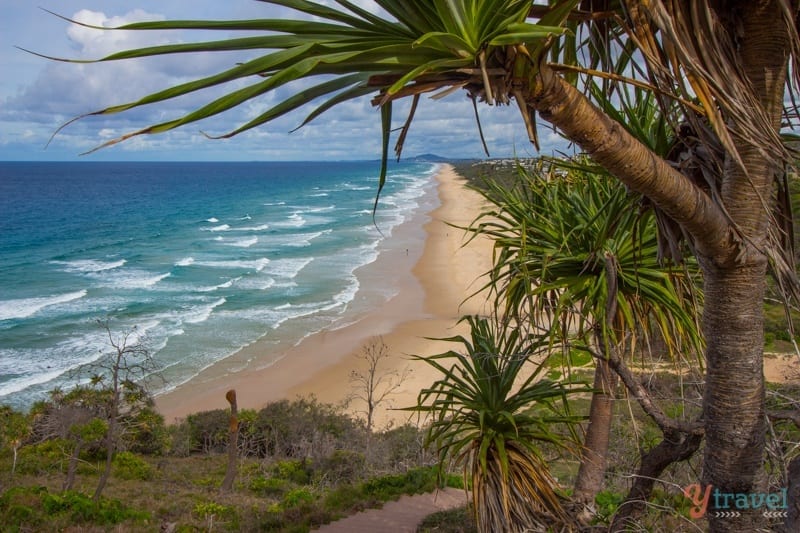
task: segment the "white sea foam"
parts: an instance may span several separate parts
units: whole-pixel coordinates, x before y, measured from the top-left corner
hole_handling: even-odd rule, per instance
[[[289,240],[283,244],[286,246],[295,247],[307,247],[311,245],[311,241],[323,235],[329,234],[334,230],[328,229],[319,232],[309,233],[305,233],[295,234],[291,236],[291,240]]]
[[[220,289],[233,287],[232,286],[243,278],[237,276],[236,278],[232,278],[225,282],[217,285],[207,287],[195,288],[194,290],[197,292],[212,292]]]
[[[260,224],[262,225],[255,226],[241,227],[233,228],[234,231],[264,231],[270,228],[268,224]]]
[[[215,217],[212,217],[208,219],[207,218],[206,222],[212,223],[212,224],[220,222],[218,221],[220,220]]]
[[[242,278],[238,277],[218,285],[215,287],[216,289],[225,288],[229,288],[233,285],[235,281],[236,281]]]
[[[266,258],[261,258],[254,260],[228,260],[206,261],[199,261],[194,264],[215,268],[244,269],[259,272],[265,268],[270,262],[270,260]]]
[[[224,245],[244,248],[248,248],[254,245],[259,241],[258,237],[252,237],[248,238],[235,239],[223,242]]]
[[[63,294],[48,296],[0,301],[0,320],[6,320],[30,317],[44,308],[51,306],[65,303],[85,297],[87,294],[87,290],[83,290]]]
[[[105,333],[99,330],[66,339],[50,347],[44,349],[0,350],[0,374],[20,376],[11,379],[0,385],[0,397],[50,382],[85,365],[93,362],[109,351],[108,338]]]
[[[336,205],[329,205],[329,206],[310,208],[306,209],[305,212],[310,213],[328,212],[336,209]]]
[[[262,275],[257,277],[249,277],[241,279],[241,281],[237,283],[237,288],[244,290],[266,290],[276,285],[275,279],[271,277]]]
[[[210,228],[202,228],[202,229],[213,232],[226,231],[230,230],[230,225],[226,224],[222,224],[222,225],[215,226]]]
[[[64,270],[68,272],[87,273],[96,272],[100,272],[117,268],[122,266],[126,263],[126,259],[122,259],[114,261],[105,261],[89,259],[84,260],[62,261],[53,261],[54,264],[59,264],[64,266]]]
[[[293,279],[309,264],[315,259],[312,257],[301,257],[303,258],[281,259],[277,259],[272,261],[268,270],[269,274],[275,276],[286,279]]]
[[[275,226],[284,227],[301,227],[305,225],[308,221],[297,211],[296,211],[290,215],[287,220],[276,223]]]
[[[220,306],[226,303],[226,299],[223,297],[207,305],[199,307],[191,312],[183,321],[187,323],[195,324],[205,322],[211,315],[215,308]]]
[[[179,266],[183,267],[192,265],[195,261],[194,257],[189,256],[184,258],[183,258],[176,262],[174,266]]]
[[[161,281],[171,276],[169,272],[161,274],[155,274],[151,272],[138,269],[132,269],[128,270],[121,270],[105,276],[91,276],[98,279],[101,286],[118,289],[144,289],[153,287]]]
[[[360,286],[357,278],[353,276],[349,285],[333,297],[333,301],[334,301],[336,305],[346,305],[354,299],[357,292]]]
[[[0,385],[0,397],[21,391],[32,386],[43,384],[57,378],[67,370],[56,369],[12,379]]]

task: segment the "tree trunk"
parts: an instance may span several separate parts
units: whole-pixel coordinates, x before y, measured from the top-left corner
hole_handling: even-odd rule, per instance
[[[113,462],[113,457],[116,450],[116,417],[114,417],[109,420],[108,431],[106,438],[106,455],[104,468],[99,478],[97,487],[93,496],[93,501],[98,501],[100,498],[110,476]]]
[[[233,483],[237,473],[238,451],[238,441],[239,427],[237,402],[235,390],[231,389],[226,394],[226,398],[230,405],[231,412],[229,426],[228,459],[225,477],[220,488],[221,492],[229,492],[233,487]]]
[[[106,456],[104,469],[99,478],[97,487],[93,496],[94,501],[98,502],[111,474],[113,458],[117,448],[117,430],[119,421],[120,397],[120,387],[119,372],[122,353],[118,349],[118,353],[112,376],[112,396],[108,415],[108,427],[105,441],[106,447]]]
[[[12,478],[15,474],[15,471],[18,459],[18,453],[19,445],[18,443],[14,443],[13,448],[13,459],[11,473]]]
[[[735,259],[727,262],[714,262],[703,259],[705,294],[703,325],[707,343],[707,365],[704,401],[704,416],[706,420],[706,441],[703,470],[703,483],[714,487],[715,494],[762,493],[767,489],[763,465],[765,445],[765,405],[763,365],[763,304],[767,259],[764,251],[770,219],[772,191],[780,163],[733,133],[745,170],[727,160],[721,194],[726,209],[744,237],[744,244]],[[736,34],[739,65],[770,127],[777,132],[780,127],[790,38],[784,24],[775,22],[783,16],[782,6],[775,0],[737,3]],[[712,497],[709,508],[709,525],[712,532],[754,531],[767,527],[763,509],[733,509],[742,516],[722,518],[714,512],[717,499]]]
[[[83,445],[82,441],[78,440],[75,445],[69,461],[67,474],[61,491],[71,490],[74,484],[80,453]]]
[[[618,377],[611,369],[608,361],[597,359],[594,382],[594,391],[592,395],[589,413],[589,421],[583,447],[581,451],[581,460],[573,492],[573,500],[584,504],[593,502],[596,495],[602,488],[606,469],[611,427],[613,419],[614,394],[617,387]]]
[[[721,269],[705,264],[705,306],[703,314],[704,330],[707,342],[706,360],[707,364],[704,400],[704,415],[706,423],[706,440],[703,470],[703,485],[713,485],[714,493],[729,494],[749,494],[764,492],[765,406],[763,370],[763,299],[765,287],[766,259],[759,264]],[[720,497],[719,508],[714,506],[716,499],[711,497],[708,512],[710,530],[716,532],[755,531],[764,525],[763,509],[736,509],[731,501],[724,504]],[[726,516],[732,512],[740,512],[740,517]]]

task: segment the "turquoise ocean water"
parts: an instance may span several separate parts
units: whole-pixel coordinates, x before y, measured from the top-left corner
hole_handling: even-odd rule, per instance
[[[258,339],[278,349],[295,344],[304,337],[335,323],[356,307],[377,305],[394,295],[392,285],[370,287],[370,293],[356,299],[361,289],[357,269],[374,261],[398,224],[435,207],[434,163],[404,163],[393,165],[374,220],[371,214],[377,188],[377,162],[239,163],[52,163],[0,162],[0,402],[24,408],[56,387],[66,387],[80,376],[79,369],[109,350],[108,339],[94,321],[108,318],[115,332],[135,329],[135,339],[144,339],[160,366],[170,388],[180,385],[205,368]]]

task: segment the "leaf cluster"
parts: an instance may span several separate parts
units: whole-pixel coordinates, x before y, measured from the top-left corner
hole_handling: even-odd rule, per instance
[[[702,298],[695,286],[696,267],[691,261],[683,265],[663,264],[659,259],[659,244],[653,213],[640,207],[639,199],[601,169],[582,159],[567,161],[543,161],[529,172],[521,168],[516,186],[508,187],[489,181],[482,193],[491,206],[469,227],[472,232],[489,236],[495,243],[495,259],[488,288],[494,292],[496,305],[507,315],[530,320],[547,330],[551,340],[565,342],[571,337],[599,330],[604,341],[615,345],[626,341],[631,352],[635,351],[637,336],[659,331],[672,354],[685,350],[701,354],[702,343],[697,313]]]

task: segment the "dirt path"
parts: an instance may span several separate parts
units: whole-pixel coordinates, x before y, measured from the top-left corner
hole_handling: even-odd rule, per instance
[[[414,533],[422,520],[427,516],[433,513],[465,505],[467,501],[465,492],[461,489],[446,488],[437,492],[411,496],[403,496],[397,501],[388,502],[380,509],[371,509],[358,513],[323,526],[316,530],[323,533]]]

